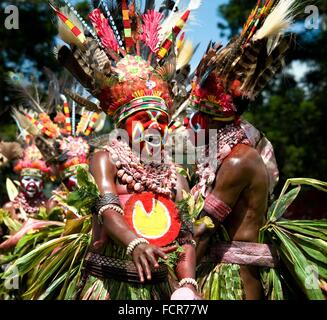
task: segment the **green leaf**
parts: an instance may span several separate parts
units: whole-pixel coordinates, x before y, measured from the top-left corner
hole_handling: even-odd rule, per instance
[[[300,235],[301,234],[291,234],[289,235],[298,246],[309,256],[319,261],[327,266],[327,242],[324,241],[320,239],[315,239]]]
[[[284,297],[282,288],[281,279],[279,273],[273,268],[271,268],[270,271],[270,277],[272,280],[272,287],[271,296],[271,300],[284,300]]]
[[[0,209],[0,223],[2,223],[7,226],[10,231],[13,232],[17,232],[22,226],[22,224],[16,220],[11,218],[10,213],[7,211],[3,209]]]
[[[17,259],[13,265],[13,267],[17,267],[20,275],[23,275],[35,268],[40,262],[42,260],[50,253],[56,248],[67,241],[68,241],[77,237],[78,235],[75,234],[55,239],[49,241],[39,246],[25,255]]]
[[[34,276],[32,280],[33,284],[24,295],[27,298],[33,298],[37,297],[42,289],[44,290],[48,285],[48,281],[55,281],[57,278],[62,276],[62,273],[66,271],[75,255],[80,253],[78,249],[80,244],[84,242],[84,234],[80,234],[76,237],[66,236],[66,241],[57,249],[56,253],[53,253],[44,261],[39,270]]]
[[[306,285],[308,277],[313,276],[309,272],[309,268],[311,265],[310,261],[306,259],[304,255],[291,238],[281,230],[277,227],[272,228],[281,242],[280,247],[280,255],[285,264],[289,270],[294,276],[295,279],[302,290],[307,296],[309,299],[318,300],[323,300],[324,296],[320,288],[311,288]]]
[[[268,210],[268,219],[271,220],[277,220],[284,214],[286,210],[296,198],[300,192],[301,188],[299,185],[298,187],[293,189],[286,194],[281,196],[281,197],[272,204],[272,209]]]
[[[302,234],[306,236],[308,236],[321,239],[323,240],[327,240],[327,235],[325,231],[321,228],[319,227],[319,223],[314,227],[304,223],[302,224],[301,222],[297,223],[297,224],[290,220],[284,220],[282,221],[278,221],[276,224],[281,227],[289,231],[290,232],[294,232]]]
[[[52,208],[48,214],[48,218],[46,219],[50,220],[54,220],[58,221],[58,220],[60,221],[64,215],[64,209],[62,207],[58,206],[57,206],[53,208]]]
[[[268,210],[268,214],[267,216],[269,220],[276,220],[283,215],[288,206],[292,203],[300,190],[298,189],[302,185],[308,185],[313,187],[321,191],[327,192],[327,183],[319,180],[307,178],[294,178],[292,179],[288,179],[285,184],[277,201],[273,203],[270,210]],[[289,192],[293,192],[287,196],[284,195],[290,185],[297,185],[298,187]]]
[[[67,291],[68,281],[70,277],[71,279],[71,275],[74,274],[74,270],[72,273],[73,266],[76,260],[76,258],[80,251],[81,249],[82,243],[81,241],[78,245],[78,247],[75,251],[75,253],[70,264],[69,268],[67,272],[67,276],[64,284],[61,290],[59,295],[59,299],[63,299],[65,295],[66,289]]]
[[[190,176],[189,175],[188,170],[186,170],[186,169],[182,167],[176,166],[176,170],[178,174],[179,173],[182,176],[189,180],[190,180]]]
[[[327,230],[327,219],[311,220],[291,220],[283,219],[285,220],[280,220],[280,223],[287,221],[288,224],[292,224],[301,226],[308,226],[312,227],[321,228],[325,230]]]
[[[200,213],[202,210],[204,206],[204,199],[201,193],[200,193],[196,202],[194,210],[193,217],[197,217]]]
[[[65,273],[64,273],[58,278],[49,285],[46,289],[38,298],[38,300],[44,300],[53,293],[58,286],[63,282],[64,282],[67,277],[67,273],[69,273],[67,272]],[[78,268],[79,267],[75,267],[72,271],[72,273],[76,272],[76,271]]]
[[[10,201],[14,201],[14,199],[18,196],[19,192],[17,188],[12,181],[8,178],[6,180],[6,185],[8,196],[10,200]]]
[[[79,233],[81,230],[83,226],[83,224],[86,218],[89,218],[87,217],[88,216],[76,219],[68,219],[66,222],[63,235],[65,236],[70,234]]]
[[[291,178],[293,179],[288,179],[288,182],[293,185],[306,185],[311,186],[321,191],[326,192],[327,192],[327,182],[321,181],[316,179],[306,178]]]

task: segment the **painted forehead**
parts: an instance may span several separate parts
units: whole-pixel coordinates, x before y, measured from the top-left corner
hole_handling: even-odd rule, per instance
[[[161,111],[155,110],[149,110],[147,111],[146,111],[150,118],[154,120],[156,120],[160,117],[159,116],[163,115],[163,116],[167,117],[167,115]]]
[[[165,112],[158,110],[142,110],[144,111],[139,111],[137,112],[129,118],[132,118],[146,115],[149,116],[150,119],[154,119],[155,120],[159,118],[159,116],[163,116],[168,118],[167,114]]]
[[[30,175],[24,175],[23,174],[22,179],[26,180],[27,179],[31,180],[29,179],[31,179],[35,180],[40,181],[43,179],[41,178],[36,176]]]

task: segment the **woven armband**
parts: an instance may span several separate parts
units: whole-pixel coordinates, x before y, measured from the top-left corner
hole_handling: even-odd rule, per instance
[[[102,215],[105,211],[110,209],[111,210],[115,211],[121,214],[123,214],[123,210],[118,196],[112,193],[105,193],[104,195],[100,196],[100,197],[96,205],[96,212],[98,215],[99,222],[101,223],[103,222]]]
[[[209,215],[215,218],[219,221],[221,222],[229,215],[232,210],[228,205],[211,194],[210,194],[205,198],[204,211]]]

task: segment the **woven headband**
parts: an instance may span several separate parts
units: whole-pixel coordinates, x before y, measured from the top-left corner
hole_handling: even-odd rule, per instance
[[[22,176],[31,176],[38,177],[42,178],[43,176],[43,174],[41,170],[34,168],[26,168],[22,169],[22,170],[20,174]]]
[[[195,96],[192,96],[190,105],[201,112],[212,115],[213,116],[222,121],[231,121],[235,119],[236,117],[236,111],[231,110],[226,112],[223,111],[223,107],[222,106],[218,104],[204,99],[200,100],[197,100]]]
[[[124,105],[113,115],[113,119],[116,124],[118,124],[123,120],[130,116],[132,114],[139,111],[144,110],[150,110],[148,109],[161,111],[165,113],[169,116],[168,109],[164,99],[154,96],[142,96],[144,97],[139,97],[132,100],[128,103]]]

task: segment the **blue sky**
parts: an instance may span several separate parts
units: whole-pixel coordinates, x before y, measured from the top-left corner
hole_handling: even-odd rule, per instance
[[[218,9],[219,5],[230,2],[227,0],[203,0],[203,2],[199,9],[193,12],[193,16],[191,20],[187,25],[185,34],[188,39],[192,41],[194,45],[201,43],[191,62],[192,69],[197,65],[206,49],[209,42],[211,40],[225,44],[227,40],[220,37],[220,33],[217,24],[219,21],[223,21],[218,15]]]

